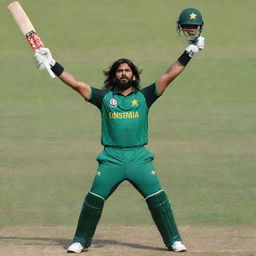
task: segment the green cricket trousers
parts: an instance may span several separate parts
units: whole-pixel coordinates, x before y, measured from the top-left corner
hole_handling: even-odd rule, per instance
[[[105,147],[103,151],[98,155],[97,160],[99,165],[91,190],[91,192],[106,199],[110,196],[122,181],[126,180],[130,182],[141,194],[145,198],[149,195],[158,192],[161,188],[156,174],[153,166],[152,161],[154,157],[153,154],[143,147],[123,148]]]
[[[136,188],[145,199],[147,203],[153,219],[167,247],[176,241],[181,240],[174,218],[169,201],[164,191],[162,190],[152,162],[154,155],[143,146],[140,147],[125,148],[109,147],[105,147],[103,151],[98,155],[97,160],[99,164],[90,192],[86,196],[80,215],[74,241],[79,242],[85,247],[89,247],[102,212],[105,200],[111,195],[122,181],[127,180]]]

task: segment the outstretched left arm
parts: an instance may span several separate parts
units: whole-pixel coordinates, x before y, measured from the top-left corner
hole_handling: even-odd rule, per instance
[[[176,63],[172,64],[168,70],[167,70],[165,74],[160,77],[156,84],[157,86],[157,90],[159,94],[162,94],[171,82],[185,69],[185,65],[181,64],[178,60]]]
[[[186,48],[184,52],[179,58],[176,63],[172,64],[165,74],[160,77],[156,84],[157,84],[157,90],[159,94],[162,94],[171,82],[184,70],[188,62],[189,62],[193,55],[197,53],[204,48],[204,38],[200,36],[198,39],[196,44],[191,44]]]

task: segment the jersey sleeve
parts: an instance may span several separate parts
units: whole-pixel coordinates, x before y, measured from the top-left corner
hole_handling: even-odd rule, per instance
[[[144,96],[145,97],[148,108],[150,108],[150,107],[161,95],[157,90],[156,83],[154,83],[142,89],[141,92]]]
[[[101,110],[103,100],[104,96],[109,92],[106,90],[99,89],[92,87],[91,88],[91,92],[89,98],[86,100],[97,107]]]

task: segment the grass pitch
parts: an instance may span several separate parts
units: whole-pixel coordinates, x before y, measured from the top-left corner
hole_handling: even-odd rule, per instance
[[[196,0],[192,4],[203,12],[205,19],[204,35],[206,39],[205,50],[194,57],[183,74],[173,82],[161,98],[152,107],[150,117],[150,141],[148,148],[155,153],[155,166],[163,187],[170,197],[179,224],[200,226],[255,226],[255,202],[256,186],[255,161],[256,151],[255,104],[256,86],[255,72],[256,64],[254,21],[255,0],[225,0],[220,3],[210,1]],[[97,167],[95,158],[100,149],[100,119],[98,110],[83,101],[81,97],[57,80],[51,80],[46,72],[39,72],[33,64],[33,54],[5,8],[10,1],[3,0],[0,7],[1,34],[0,39],[1,137],[1,169],[0,226],[55,226],[70,225],[75,226],[84,196],[89,189]],[[104,79],[101,71],[119,57],[129,57],[142,69],[142,87],[156,80],[183,52],[185,45],[176,35],[175,22],[181,10],[191,5],[190,1],[117,1],[88,1],[80,0],[34,1],[22,0],[22,4],[47,47],[51,49],[53,56],[78,78],[100,89]],[[127,225],[153,225],[143,198],[127,183],[123,183],[106,204],[101,223]]]

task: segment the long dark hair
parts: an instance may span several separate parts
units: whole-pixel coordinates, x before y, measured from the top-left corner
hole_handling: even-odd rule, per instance
[[[106,77],[105,82],[104,80],[104,85],[103,89],[107,90],[111,90],[114,89],[115,85],[115,78],[116,72],[119,66],[122,64],[126,63],[131,68],[132,72],[135,77],[135,79],[136,80],[132,81],[132,87],[139,90],[140,86],[139,87],[140,81],[140,75],[142,71],[141,71],[128,59],[124,58],[120,58],[111,65],[108,70],[104,70],[103,73]]]

